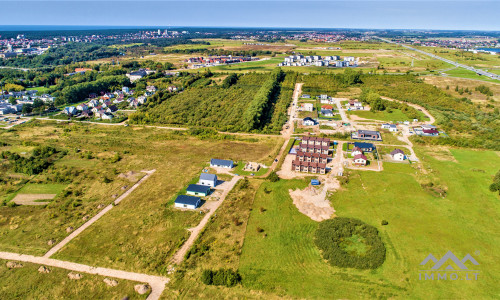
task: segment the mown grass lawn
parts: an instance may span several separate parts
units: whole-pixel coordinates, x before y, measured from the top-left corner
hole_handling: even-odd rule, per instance
[[[355,295],[360,298],[387,297],[391,296],[399,287],[389,282],[381,275],[381,270],[369,271],[346,270],[332,267],[323,260],[318,250],[313,243],[313,235],[319,224],[298,211],[288,194],[288,189],[303,188],[308,185],[309,180],[281,180],[275,183],[264,182],[260,187],[256,195],[248,223],[243,249],[240,261],[239,270],[243,278],[243,286],[253,290],[257,289],[283,296],[302,298],[349,298]]]
[[[23,186],[18,192],[18,193],[25,194],[56,194],[56,195],[63,191],[67,184],[31,184],[31,183]]]
[[[323,261],[312,240],[317,223],[298,212],[288,194],[289,188],[302,188],[307,185],[307,181],[292,180],[288,181],[282,180],[276,183],[264,182],[257,192],[248,224],[239,270],[243,277],[243,287],[260,290],[278,295],[302,298],[350,298],[353,294],[358,298],[396,298],[400,299],[447,298],[495,298],[500,290],[495,285],[500,267],[496,262],[500,259],[497,249],[500,244],[500,238],[495,234],[500,228],[496,221],[499,216],[498,196],[488,191],[488,186],[500,163],[500,157],[493,151],[450,150],[458,162],[437,160],[419,148],[416,153],[424,160],[426,169],[432,171],[426,175],[415,170],[414,165],[398,164],[385,164],[383,172],[353,171],[348,184],[340,191],[330,196],[337,216],[357,218],[378,228],[387,249],[386,261],[379,269],[369,271],[335,268]],[[469,253],[477,258],[481,272],[479,281],[420,281],[418,276],[419,264],[430,252],[439,257],[445,254],[450,249],[460,258]],[[447,196],[443,198],[434,196],[421,187],[419,182],[429,179],[447,188]],[[381,225],[382,220],[387,220],[389,224],[385,226]]]
[[[500,228],[496,220],[499,216],[498,196],[488,191],[488,185],[500,162],[498,155],[490,151],[450,150],[458,162],[437,160],[421,151],[416,152],[432,173],[425,175],[418,175],[448,187],[446,198],[434,197],[423,189],[415,179],[416,172],[410,165],[394,164],[384,164],[384,172],[354,172],[346,189],[333,195],[332,202],[339,216],[358,218],[379,228],[387,248],[387,259],[379,271],[385,278],[405,289],[406,293],[398,293],[399,298],[412,298],[416,299],[461,298],[495,298],[499,291],[494,282],[498,281],[499,266],[497,262],[500,256],[496,250],[500,244],[500,238],[495,234]],[[479,281],[459,281],[419,281],[418,272],[421,268],[419,264],[430,252],[439,258],[451,249],[461,260],[468,252],[478,260],[481,273]],[[382,219],[390,223],[386,226],[380,226]]]
[[[114,287],[107,286],[103,281],[107,277],[82,273],[83,278],[79,280],[70,280],[67,275],[72,271],[57,268],[49,267],[50,273],[45,274],[38,272],[39,265],[21,262],[23,268],[10,269],[6,267],[7,260],[0,260],[0,281],[2,285],[0,289],[0,299],[6,300],[23,299],[125,299],[146,299],[147,295],[140,295],[134,291],[134,285],[139,283],[116,278],[118,285]]]
[[[389,122],[406,121],[411,121],[411,119],[399,109],[392,109],[391,113],[385,110],[373,112],[374,111],[360,111],[354,110],[345,112],[350,115],[355,115],[365,119],[385,121]],[[424,120],[428,119],[425,115],[419,112],[420,116],[419,117],[420,120]]]

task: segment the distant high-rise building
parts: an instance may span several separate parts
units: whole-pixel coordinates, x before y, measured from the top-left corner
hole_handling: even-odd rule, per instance
[[[158,35],[161,35],[161,31],[162,30],[158,29]]]
[[[7,52],[12,52],[13,48],[12,50],[12,46],[9,42],[7,45]]]

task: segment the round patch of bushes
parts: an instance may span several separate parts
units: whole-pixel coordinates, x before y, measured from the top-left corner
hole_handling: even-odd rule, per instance
[[[351,218],[343,218],[342,217],[322,221],[315,233],[314,241],[316,245],[320,250],[324,259],[334,266],[347,268],[368,269],[375,269],[382,265],[385,260],[386,249],[380,237],[376,228],[359,220]]]

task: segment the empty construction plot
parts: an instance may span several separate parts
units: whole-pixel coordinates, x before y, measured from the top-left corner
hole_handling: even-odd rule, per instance
[[[51,200],[57,195],[55,194],[17,194],[13,200],[12,200],[15,204],[20,205],[45,205],[49,203],[48,201],[39,201],[42,200]]]

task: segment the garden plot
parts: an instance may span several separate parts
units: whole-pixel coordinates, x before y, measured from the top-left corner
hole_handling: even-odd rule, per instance
[[[17,194],[13,200],[12,200],[15,204],[20,205],[45,205],[49,203],[48,201],[42,201],[45,200],[51,200],[57,195],[55,194]]]

